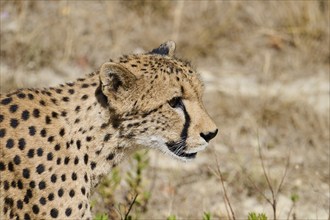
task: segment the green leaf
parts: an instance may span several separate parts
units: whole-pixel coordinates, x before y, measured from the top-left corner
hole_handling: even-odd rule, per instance
[[[299,200],[299,196],[297,194],[293,193],[291,196],[291,200],[294,204],[295,203]]]
[[[258,214],[254,212],[250,212],[248,215],[248,220],[267,220],[267,216],[263,213],[258,213]]]
[[[169,220],[176,220],[176,216],[175,215],[171,215],[166,219]]]
[[[211,220],[211,216],[210,212],[204,212],[203,219],[204,220]]]
[[[96,216],[94,218],[94,220],[108,220],[108,215],[104,213],[105,214],[101,214],[100,213],[96,214]]]

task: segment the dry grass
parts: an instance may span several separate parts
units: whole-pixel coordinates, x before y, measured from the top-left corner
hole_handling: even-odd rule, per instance
[[[183,164],[173,161],[155,152],[150,152],[150,165],[145,174],[146,188],[153,185],[147,211],[141,214],[141,218],[165,218],[171,214],[184,218],[201,218],[203,211],[210,211],[214,217],[225,217],[226,209],[221,188],[217,179],[208,168],[217,166],[212,155],[218,153],[225,186],[237,218],[246,218],[249,211],[264,211],[271,217],[271,209],[249,181],[248,176],[268,195],[267,186],[258,157],[258,136],[264,153],[265,167],[270,173],[270,179],[275,185],[281,180],[286,156],[290,154],[291,164],[278,201],[278,217],[286,218],[291,206],[290,195],[297,194],[300,199],[294,206],[297,218],[314,218],[323,219],[329,217],[329,64],[329,2],[325,0],[311,1],[105,1],[58,1],[54,2],[5,0],[0,2],[1,10],[0,84],[2,93],[18,87],[46,86],[69,80],[93,70],[111,57],[144,49],[149,49],[168,39],[174,39],[177,43],[177,55],[192,60],[206,82],[205,103],[220,129],[220,134],[208,150],[200,155],[194,163]],[[129,163],[124,163],[122,169],[129,169]],[[100,210],[108,209],[99,203]],[[119,193],[116,199],[121,200]]]

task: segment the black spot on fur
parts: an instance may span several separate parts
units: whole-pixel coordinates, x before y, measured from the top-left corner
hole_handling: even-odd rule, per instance
[[[58,118],[58,113],[53,111],[51,114],[53,118]]]
[[[8,165],[8,170],[12,172],[14,171],[14,164],[11,162],[9,162]]]
[[[47,155],[47,160],[50,161],[53,159],[53,155],[52,152],[49,152]]]
[[[65,211],[66,216],[69,217],[71,215],[72,209],[71,208],[67,208]],[[69,195],[72,197],[74,196]],[[74,194],[73,193],[73,195],[74,195]]]
[[[74,164],[77,165],[79,163],[79,159],[77,155],[74,160]]]
[[[13,119],[10,120],[10,125],[12,128],[16,128],[19,124],[19,121],[18,120],[13,118]]]
[[[69,102],[70,98],[69,100],[69,97],[64,97],[61,99],[65,102]]]
[[[42,148],[38,148],[37,150],[37,154],[40,158],[43,154],[43,149]]]
[[[5,200],[4,200],[6,205],[10,206],[11,207],[12,207],[14,202],[12,198],[6,197],[5,196]]]
[[[46,129],[43,128],[40,132],[41,137],[46,137],[47,135]]]
[[[50,214],[52,218],[57,218],[58,216],[58,210],[56,208],[52,208],[54,209],[51,209]]]
[[[34,99],[34,95],[30,93],[28,95],[29,100],[33,100]]]
[[[23,189],[23,184],[20,178],[17,182],[17,185],[19,189]]]
[[[23,209],[23,201],[22,200],[18,200],[16,204],[17,208],[21,210]]]
[[[75,193],[75,192],[72,188],[69,192],[69,195],[72,199],[74,197]]]
[[[41,100],[39,101],[40,105],[45,106],[46,106],[46,104],[44,100]]]
[[[77,175],[74,171],[71,176],[72,180],[75,180],[73,181],[77,180]]]
[[[34,149],[29,149],[29,151],[28,151],[27,155],[29,158],[33,158],[34,156]]]
[[[2,105],[7,105],[12,102],[12,98],[10,97],[4,99],[2,99],[1,102]]]
[[[40,190],[42,190],[46,188],[46,183],[44,181],[40,181],[38,185]]]
[[[54,151],[59,151],[61,147],[60,144],[56,144],[54,148],[56,150]]]
[[[4,129],[0,129],[0,138],[3,138],[5,136],[6,132],[6,130]]]
[[[76,141],[77,149],[79,150],[81,147],[81,141],[79,140]]]
[[[52,183],[56,183],[57,179],[57,178],[56,174],[52,174],[51,178],[50,178]]]
[[[61,137],[62,135],[62,138],[65,134],[65,129],[63,128],[62,127],[59,133]]]
[[[84,157],[84,162],[87,166],[88,160],[88,154],[85,154]]]
[[[31,126],[27,129],[29,129],[29,132],[30,136],[34,136],[36,132],[36,130],[34,126]]]
[[[90,165],[92,170],[94,170],[96,166],[96,163],[95,162],[91,162],[91,164]]]
[[[66,165],[69,163],[70,159],[69,157],[65,157],[64,162],[65,166]]]
[[[108,160],[112,160],[113,159],[115,155],[112,153],[110,153],[107,157],[106,159]]]
[[[25,110],[22,112],[21,119],[25,121],[28,120],[30,115],[29,111]]]
[[[23,169],[22,174],[24,178],[28,179],[30,176],[30,170],[28,168],[24,168],[26,169]]]
[[[39,200],[39,202],[41,205],[45,205],[46,203],[46,198],[45,197],[41,197]]]
[[[107,133],[104,137],[104,140],[102,141],[106,142],[109,141],[110,137],[111,139],[111,134]]]
[[[51,120],[49,116],[47,116],[49,115],[45,116],[45,122],[46,124],[50,124],[51,122]]]
[[[83,187],[82,186],[81,191],[84,196],[86,194],[86,190],[85,187]]]
[[[81,100],[85,100],[88,99],[88,94],[87,96],[86,94],[82,96],[81,99]]]
[[[17,96],[18,98],[23,99],[27,96],[23,93],[18,93]]]
[[[39,164],[36,168],[36,172],[39,174],[43,173],[45,170],[45,168],[43,164]]]
[[[10,149],[14,146],[14,140],[10,138],[10,139],[7,140],[6,146],[9,150]]]
[[[30,215],[27,213],[25,213],[24,216],[24,220],[31,220]]]
[[[34,109],[33,111],[33,115],[35,118],[39,118],[40,117],[40,113],[39,109]]]
[[[61,187],[58,191],[58,196],[61,197],[63,196],[64,192],[64,191]]]
[[[39,212],[39,207],[37,205],[33,205],[32,208],[32,210],[34,214],[38,214]]]
[[[48,200],[51,201],[55,200],[54,199],[54,193],[50,193],[48,196]]]
[[[11,105],[9,109],[11,113],[13,113],[17,111],[18,107],[15,103],[14,105]]]
[[[18,146],[20,150],[24,150],[26,143],[24,138],[20,138],[18,144]]]
[[[4,171],[5,169],[6,168],[4,163],[2,162],[0,162],[0,171]]]
[[[53,104],[57,105],[57,100],[58,99],[52,98],[50,99]]]
[[[49,136],[51,137],[48,137],[47,141],[50,143],[52,143],[54,140],[54,136]]]
[[[15,165],[19,165],[21,162],[21,160],[19,156],[17,155],[16,155],[13,160],[15,164]]]
[[[62,117],[66,117],[67,116],[67,112],[66,111],[62,111],[61,114]]]

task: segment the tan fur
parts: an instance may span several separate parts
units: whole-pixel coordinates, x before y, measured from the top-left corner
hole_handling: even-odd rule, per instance
[[[216,127],[204,109],[202,102],[202,85],[198,75],[189,64],[173,57],[175,46],[173,42],[167,42],[157,49],[165,49],[165,54],[158,54],[160,50],[147,54],[124,56],[102,65],[100,70],[74,82],[48,89],[23,89],[7,95],[1,95],[0,102],[0,172],[1,176],[0,219],[23,218],[38,219],[92,219],[89,204],[90,192],[102,176],[110,172],[112,167],[116,165],[132,152],[140,148],[156,148],[179,159],[186,160],[195,157],[189,155],[205,148],[206,142],[200,134],[216,133]],[[168,104],[174,97],[181,97],[186,113],[182,107],[173,108]],[[183,143],[180,148],[170,152],[166,143]],[[182,137],[185,122],[187,128],[186,137]],[[186,122],[189,116],[190,122],[188,127]]]

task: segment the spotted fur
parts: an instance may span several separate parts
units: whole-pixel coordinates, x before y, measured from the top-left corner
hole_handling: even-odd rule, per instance
[[[45,89],[23,89],[0,96],[0,191],[0,219],[91,219],[89,199],[92,190],[102,176],[106,174],[129,154],[139,148],[156,148],[178,159],[187,160],[194,158],[198,152],[206,147],[208,141],[216,135],[217,129],[202,105],[202,84],[197,73],[189,64],[174,57],[175,43],[170,41],[146,54],[124,56],[103,64],[99,70],[73,82]]]

